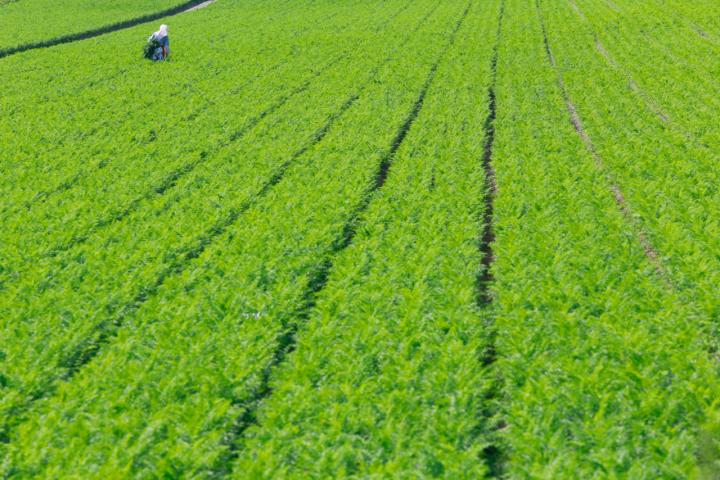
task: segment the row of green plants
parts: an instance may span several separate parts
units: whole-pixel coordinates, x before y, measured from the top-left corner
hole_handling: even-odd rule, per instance
[[[668,18],[674,18],[675,21],[691,26],[695,32],[709,41],[717,43],[720,39],[720,19],[717,18],[717,5],[711,0],[703,0],[690,3],[679,0],[671,0],[667,2],[660,0],[655,0],[648,2],[648,7],[652,7],[652,14]],[[622,8],[627,9],[628,5],[643,7],[625,0],[618,3]]]
[[[601,2],[582,0],[577,2],[578,7],[584,14],[585,22],[619,65],[631,78],[664,113],[669,127],[675,127],[689,134],[690,140],[716,150],[720,143],[720,132],[714,120],[720,104],[718,97],[720,89],[717,79],[720,74],[720,67],[706,60],[720,54],[720,45],[709,42],[696,33],[690,25],[681,22],[676,11],[659,12],[649,3],[636,3],[623,9],[623,14],[615,12]]]
[[[319,142],[311,144],[289,167],[283,178],[253,203],[177,275],[169,275],[157,291],[143,299],[89,361],[78,369],[68,381],[59,383],[53,396],[37,404],[12,434],[7,449],[6,471],[19,475],[75,476],[118,474],[138,476],[167,475],[206,475],[223,473],[229,468],[236,438],[254,401],[262,397],[267,375],[290,338],[335,251],[374,188],[377,175],[402,126],[414,110],[418,94],[448,42],[449,33],[466,8],[465,2],[422,3],[413,23],[425,19],[393,60],[382,65],[342,116],[337,117]],[[404,38],[413,27],[389,31],[388,35]],[[84,315],[82,323],[103,316],[104,308],[96,315]]]
[[[29,49],[46,47],[83,38],[88,35],[97,35],[109,31],[152,20],[161,16],[172,15],[202,2],[202,0],[125,0],[121,2],[100,2],[93,0],[73,0],[60,3],[49,0],[24,0],[0,3],[0,57]]]
[[[0,219],[0,476],[75,478],[118,476],[354,477],[674,478],[719,477],[717,330],[717,175],[713,157],[716,66],[701,60],[718,48],[690,27],[697,24],[712,32],[712,21],[697,13],[711,4],[703,0],[691,20],[674,22],[657,1],[530,0],[392,2],[299,2],[225,3],[176,21],[187,35],[175,61],[160,65],[144,64],[131,47],[141,28],[111,35],[95,59],[72,58],[89,49],[86,43],[2,59],[0,73],[11,79],[0,105],[14,120],[0,124],[0,147],[9,154],[2,165]],[[482,161],[489,153],[497,178],[491,291],[478,292],[486,178]],[[497,120],[488,117],[488,87],[497,98]],[[492,56],[501,11],[496,83]],[[45,78],[48,89],[27,88]],[[160,77],[164,88],[146,88]],[[573,126],[569,102],[580,120]]]
[[[4,195],[31,179],[38,181],[37,190],[45,190],[65,180],[49,173],[61,172],[67,177],[80,165],[96,162],[101,154],[106,160],[119,150],[106,149],[122,135],[125,149],[150,140],[149,133],[160,135],[170,127],[196,117],[208,106],[241,93],[241,86],[272,68],[280,68],[278,62],[290,63],[301,52],[314,61],[313,49],[331,33],[345,30],[356,15],[383,15],[382,4],[371,2],[364,10],[354,3],[338,8],[336,16],[325,5],[297,3],[293,8],[280,9],[275,4],[252,8],[224,3],[190,15],[173,18],[171,28],[178,30],[173,37],[174,64],[151,65],[139,59],[130,46],[150,28],[146,25],[129,31],[116,33],[102,39],[112,47],[99,50],[91,62],[80,54],[87,46],[85,42],[61,47],[63,69],[58,69],[58,56],[51,50],[6,60],[0,64],[0,72],[9,81],[0,104],[12,120],[0,130],[3,145],[13,154],[7,160],[1,186]],[[53,88],[27,88],[39,82],[50,82]],[[36,155],[29,158],[25,150],[28,143],[33,143]],[[302,21],[298,12],[303,12],[303,17],[324,27],[313,27]],[[279,37],[273,42],[264,42],[268,35]],[[141,121],[147,126],[139,131],[135,126]],[[295,40],[298,35],[306,39],[299,45]],[[272,18],[272,22],[263,24],[262,19]],[[77,150],[80,141],[84,149]]]
[[[297,332],[297,347],[271,376],[271,396],[261,404],[254,426],[247,430],[234,470],[243,478],[482,478],[487,475],[492,416],[489,407],[495,379],[482,361],[492,342],[485,313],[479,310],[476,279],[482,263],[478,242],[483,230],[485,183],[483,165],[485,124],[488,117],[488,91],[491,80],[491,59],[500,1],[474,3],[458,33],[455,45],[443,58],[412,128],[396,153],[386,183],[375,193],[350,245],[334,259],[332,272],[305,324]]]
[[[170,10],[188,2],[184,0],[128,0],[110,3],[91,0],[73,0],[60,3],[49,0],[23,0],[0,4],[0,55],[15,48],[33,44],[40,44],[71,35],[107,27],[155,13]]]
[[[383,47],[397,43],[406,33],[377,32],[387,37],[380,42],[370,36],[356,52],[309,83],[308,87],[283,104],[283,108],[266,117],[228,148],[202,160],[192,172],[178,180],[174,188],[144,201],[129,215],[100,229],[86,241],[35,264],[22,280],[7,287],[2,298],[3,337],[19,339],[5,349],[1,369],[12,391],[2,401],[3,411],[12,412],[27,402],[27,397],[39,397],[83,362],[101,338],[167,277],[175,274],[242,212],[286,163],[317,141],[318,132],[338,115],[344,104],[372,80],[367,73],[389,56]],[[397,22],[411,27],[417,24],[418,13],[429,9],[428,4],[420,4]],[[381,21],[369,16],[366,24],[359,23],[356,27],[362,35]],[[327,45],[327,57],[335,54],[339,45],[336,41]],[[5,416],[7,423],[18,423],[18,414]],[[240,116],[232,121],[242,121],[245,110],[236,107]],[[362,44],[356,38],[352,43],[355,49]]]
[[[716,166],[717,160],[712,148],[690,139],[673,125],[676,119],[662,120],[643,97],[634,94],[627,84],[627,71],[609,66],[602,55],[597,53],[591,30],[576,17],[569,5],[546,9],[550,41],[554,45],[559,69],[596,150],[605,166],[605,171],[623,192],[635,218],[654,246],[671,284],[703,314],[701,321],[710,353],[717,350],[720,307],[715,289],[720,273],[720,263],[715,253],[719,248],[720,223],[718,223],[720,198],[717,186],[720,181]],[[692,84],[692,76],[686,76],[677,83]],[[647,87],[646,94],[657,97],[658,91]],[[593,83],[586,82],[587,74],[592,75]],[[711,133],[716,127],[707,125],[706,130]],[[582,65],[582,76],[575,66]]]
[[[559,71],[551,62],[545,46],[545,33],[556,65],[565,65],[570,49],[590,55],[580,37],[565,33],[578,19],[556,18],[558,9],[575,16],[571,6],[530,0],[507,3],[498,66],[498,110],[494,164],[497,177],[494,304],[497,335],[497,376],[503,387],[497,406],[504,422],[499,429],[504,454],[503,473],[512,478],[688,478],[698,474],[717,475],[708,462],[718,459],[712,438],[717,432],[717,402],[719,385],[715,360],[706,352],[701,312],[663,282],[643,248],[636,225],[617,205],[606,170],[597,162],[570,120],[565,87],[574,101],[570,68]],[[582,56],[584,79],[597,78]],[[607,95],[597,98],[610,108],[615,108],[617,100]],[[584,122],[583,107],[576,107]]]
[[[89,90],[95,90],[94,102],[113,102],[102,87],[112,88],[112,79],[144,86],[149,92],[148,78],[171,75],[176,70],[168,68],[158,72],[163,63],[152,66],[138,57],[138,47],[143,45],[149,34],[159,26],[153,22],[93,39],[68,44],[49,49],[40,49],[27,54],[3,59],[0,70],[12,80],[7,86],[7,94],[17,101],[11,112],[33,107],[43,114],[52,114],[52,102],[75,107],[66,109],[65,114],[71,118],[92,105],[68,103],[80,99],[73,97],[79,93],[87,95]],[[165,89],[172,91],[181,85],[188,89],[189,79],[195,87],[207,82],[225,71],[217,64],[223,57],[218,47],[227,40],[234,50],[238,61],[245,63],[252,59],[251,54],[257,55],[262,48],[271,49],[273,44],[258,45],[259,35],[268,31],[268,26],[262,27],[262,20],[270,15],[293,33],[298,33],[297,9],[305,9],[310,17],[316,20],[323,18],[319,10],[301,3],[294,9],[280,9],[275,5],[251,3],[236,4],[221,2],[211,8],[162,20],[169,23],[172,44],[181,48],[173,48],[173,59],[182,63],[191,59],[183,69],[188,79],[178,76],[165,83]],[[54,88],[44,89],[28,89],[23,80],[39,82],[43,80],[52,84]],[[206,33],[212,23],[221,28],[211,36]],[[56,68],[60,57],[67,69],[60,71]],[[231,23],[228,14],[239,13],[238,17]],[[94,49],[94,56],[88,58],[83,52]],[[102,64],[104,68],[89,68],[96,61]],[[70,125],[58,124],[57,129],[67,129]],[[205,72],[203,77],[195,71],[199,68]],[[134,96],[124,99],[129,102],[135,100]],[[132,91],[144,92],[138,86]]]
[[[232,147],[232,143],[272,108],[276,108],[326,70],[348,60],[333,52],[323,31],[307,36],[306,52],[299,58],[296,53],[296,29],[288,29],[286,36],[278,34],[276,48],[254,62],[225,59],[227,73],[213,78],[214,83],[204,80],[203,64],[189,68],[171,68],[167,75],[179,78],[166,89],[147,89],[147,78],[118,80],[97,91],[93,90],[70,101],[70,105],[56,106],[58,117],[67,109],[80,111],[71,121],[43,123],[43,115],[22,117],[22,121],[8,123],[9,136],[8,149],[11,154],[6,167],[4,196],[9,199],[8,208],[2,215],[3,227],[0,251],[5,269],[0,280],[20,277],[41,258],[66,248],[119,216],[123,216],[146,198],[164,190],[179,176],[219,150]],[[64,136],[55,132],[53,124],[70,124],[77,134]],[[353,17],[337,21],[332,27],[346,29]],[[369,4],[366,10],[357,9],[357,14],[377,12],[377,4]],[[204,36],[209,24],[202,22],[194,28]],[[282,33],[286,24],[279,22],[271,27]],[[99,96],[109,98],[106,102],[96,101]],[[88,117],[100,120],[88,124]],[[37,191],[48,193],[37,198]],[[347,36],[346,50],[352,42]],[[296,15],[289,23],[298,23]],[[94,109],[109,112],[105,116]]]

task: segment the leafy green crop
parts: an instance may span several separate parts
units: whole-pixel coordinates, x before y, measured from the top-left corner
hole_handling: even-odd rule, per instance
[[[720,472],[718,335],[720,262],[717,148],[720,144],[718,64],[720,21],[713,0],[446,0],[218,0],[213,7],[80,40],[0,58],[0,370],[0,478],[716,478]],[[0,1],[0,49],[58,39],[173,7],[181,2]],[[137,52],[158,23],[170,23],[172,62],[146,63]]]
[[[599,167],[573,127],[557,75],[546,54],[539,17],[535,12],[535,0],[509,6],[500,55],[498,105],[498,125],[495,168],[498,176],[496,263],[498,369],[505,386],[499,405],[507,423],[502,430],[509,458],[506,467],[510,477],[551,478],[684,478],[694,470],[699,434],[716,408],[718,389],[717,368],[702,342],[702,315],[679,295],[667,288],[644,253],[635,231],[615,203],[605,171]],[[558,64],[568,50],[554,49],[556,36],[551,33],[549,45]],[[552,6],[542,1],[538,12],[541,19]],[[549,33],[559,24],[546,22]]]
[[[21,391],[34,391],[40,394],[56,380],[75,368],[102,337],[133,310],[139,301],[180,269],[244,212],[283,165],[316,141],[318,132],[333,120],[345,97],[351,96],[357,76],[346,77],[348,62],[337,62],[318,71],[299,71],[295,65],[290,74],[303,75],[306,85],[301,84],[294,95],[282,95],[266,104],[258,103],[255,111],[238,112],[238,117],[224,117],[238,122],[237,131],[243,134],[212,155],[198,155],[195,168],[178,177],[161,192],[154,188],[132,205],[133,211],[122,218],[94,227],[87,240],[77,241],[71,246],[46,257],[46,261],[24,273],[20,282],[10,284],[3,298],[5,336],[24,336],[26,341],[7,351],[2,361],[15,386]],[[38,342],[46,344],[50,336],[57,347],[35,351],[26,348],[29,343]],[[37,301],[19,310],[15,308],[25,296],[37,296]],[[382,62],[383,50],[376,47],[367,61]],[[20,399],[7,396],[3,408],[15,408]],[[368,64],[357,58],[357,75],[362,76]],[[260,92],[272,92],[273,84],[265,83],[258,86]],[[57,335],[57,327],[75,326],[64,335]],[[32,319],[33,327],[29,330],[21,319]],[[288,134],[278,138],[267,133],[284,131]],[[306,107],[308,101],[314,102],[318,108],[309,111]],[[88,320],[88,312],[104,312]],[[82,194],[84,190],[73,188],[68,193]],[[321,71],[327,76],[321,81],[315,79]],[[243,147],[243,154],[239,155],[232,147]],[[41,248],[48,232],[44,231],[40,241]],[[55,210],[63,204],[47,203]],[[165,229],[166,222],[173,223],[175,228]],[[416,25],[416,15],[406,19]],[[98,174],[86,179],[97,182]],[[215,175],[220,167],[225,175]],[[384,28],[377,19],[378,29]],[[70,290],[78,294],[68,296]],[[274,114],[276,110],[286,116]],[[265,174],[255,178],[262,170]]]
[[[70,37],[87,32],[111,28],[116,25],[169,10],[190,2],[186,0],[134,0],[112,1],[82,0],[65,0],[61,2],[50,0],[18,0],[7,2],[0,2],[0,55],[28,46],[41,46],[45,44],[51,44],[61,38]],[[89,56],[94,54],[91,49],[84,53]]]
[[[23,450],[12,453],[17,472],[34,472],[43,465],[45,474],[65,470],[73,462],[82,472],[98,469],[98,453],[109,471],[119,468],[131,457],[141,472],[145,461],[158,468],[154,460],[157,456],[175,459],[175,467],[185,472],[213,470],[222,463],[228,445],[223,446],[224,433],[241,414],[243,400],[252,397],[291,319],[302,305],[304,296],[336,242],[362,201],[374,173],[407,111],[411,110],[417,93],[446,41],[436,42],[438,36],[448,36],[448,25],[455,23],[466,5],[458,3],[441,8],[429,2],[417,6],[425,13],[405,16],[411,28],[396,31],[403,47],[389,52],[378,51],[377,69],[369,69],[373,76],[362,91],[349,90],[351,104],[319,142],[309,145],[286,174],[284,180],[243,211],[239,222],[234,222],[179,275],[169,276],[156,295],[150,295],[137,311],[124,320],[113,341],[70,382],[60,387],[78,386],[85,394],[55,421],[43,421],[48,428],[26,430],[30,423],[18,426],[17,435],[62,435],[66,425],[72,430],[98,427],[67,420],[74,410],[84,418],[93,417],[94,388],[109,388],[94,382],[103,380],[125,392],[129,379],[141,390],[154,385],[155,392],[183,390],[188,382],[207,382],[200,396],[182,394],[183,400],[174,404],[167,397],[152,416],[167,426],[145,440],[142,434],[153,408],[143,402],[144,394],[115,397],[120,403],[117,420],[125,419],[128,411],[143,411],[149,416],[126,431],[131,435],[122,444],[110,434],[105,445],[96,435],[85,461],[79,459],[85,454],[74,448],[73,458],[63,459],[64,448],[55,452]],[[159,324],[154,320],[158,315],[176,317],[175,308],[196,310],[201,319],[210,314],[217,318],[191,337],[198,341],[204,335],[210,341],[229,329],[237,332],[216,353],[215,361],[224,362],[230,349],[244,354],[224,373],[206,364],[190,371],[185,366],[191,355],[176,364],[174,355],[157,364],[160,369],[144,369],[142,376],[129,363],[120,371],[113,365],[111,375],[85,375],[93,369],[115,364],[108,358],[135,350],[139,360],[154,351],[158,341],[176,343],[187,338],[185,329],[196,330],[197,323],[165,323],[176,332],[169,338],[165,330],[152,332]],[[93,322],[83,321],[50,352],[56,356],[74,344],[80,346]],[[171,443],[175,434],[207,432],[184,451]],[[39,363],[19,362],[15,357],[7,362],[8,368],[29,365],[26,376],[37,377]],[[40,365],[49,365],[51,377],[73,369],[72,362],[60,362],[59,368],[44,360]],[[269,213],[279,208],[303,222],[287,223],[285,215],[272,217]],[[160,444],[146,452],[145,441],[161,442],[168,438],[167,449]],[[323,212],[323,216],[303,218],[302,212]],[[187,304],[172,300],[178,293],[183,291]],[[73,398],[59,389],[54,398]],[[230,292],[244,292],[243,297],[227,297]],[[59,315],[50,313],[46,318],[55,323]],[[326,179],[326,183],[309,181],[314,177]],[[165,387],[156,383],[163,379],[171,382]],[[28,419],[45,417],[40,411]],[[356,142],[346,141],[352,131]],[[61,295],[73,284],[58,289]],[[200,411],[209,416],[204,419],[196,416]],[[184,371],[181,377],[167,371]],[[87,312],[86,307],[81,306],[77,313]],[[116,420],[102,414],[108,423]],[[211,353],[202,349],[197,354],[204,355]],[[394,108],[377,108],[388,103]],[[417,69],[418,61],[426,65]]]
[[[237,477],[329,477],[340,473],[347,476],[481,478],[488,470],[481,459],[489,438],[484,412],[492,383],[491,373],[477,364],[490,339],[476,307],[475,271],[481,263],[477,241],[483,204],[483,142],[477,142],[486,121],[491,49],[485,47],[494,42],[498,2],[488,2],[472,7],[454,45],[440,63],[421,110],[394,159],[386,184],[374,195],[349,247],[333,260],[333,271],[306,325],[300,327],[297,348],[272,379],[272,394],[260,409],[256,426],[249,429],[235,469]],[[460,115],[465,120],[455,123],[453,115]]]

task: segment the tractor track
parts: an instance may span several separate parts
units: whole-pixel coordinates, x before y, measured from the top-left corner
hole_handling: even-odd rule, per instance
[[[541,26],[548,60],[556,73],[557,81],[566,102],[572,124],[593,158],[600,172],[604,174],[616,203],[626,221],[632,228],[644,251],[646,257],[654,269],[657,276],[667,290],[676,294],[681,302],[690,307],[693,319],[701,324],[701,328],[707,333],[707,338],[712,339],[717,336],[710,326],[710,322],[699,305],[692,290],[679,284],[672,276],[669,268],[660,256],[658,251],[651,242],[647,231],[641,222],[640,216],[636,215],[626,200],[620,188],[615,181],[612,174],[597,151],[594,144],[584,128],[577,110],[570,97],[560,71],[556,63],[550,47],[546,28],[540,7],[540,0],[535,0],[537,12]],[[711,340],[705,346],[708,356],[720,361],[720,345]],[[710,150],[707,146],[695,143],[700,147]]]
[[[606,0],[606,2],[605,2],[611,10],[616,11],[614,12],[619,13],[622,11],[618,5],[613,2],[615,1],[611,0]]]
[[[652,97],[640,87],[634,79],[631,73],[616,60],[601,41],[596,31],[589,25],[587,30],[592,34],[595,44],[596,49],[608,64],[612,68],[616,70],[625,77],[630,90],[645,103],[646,107],[654,114],[665,124],[679,133],[695,146],[706,150],[710,150],[708,146],[697,139],[689,130],[672,119]],[[574,0],[567,0],[582,20],[586,20],[587,18],[577,5]]]
[[[691,22],[690,25],[697,35],[708,42],[714,45],[720,45],[720,40],[716,37],[703,30],[700,26],[696,24]]]
[[[645,102],[649,109],[665,123],[670,123],[670,118],[650,96],[642,90],[634,80],[629,72],[628,72],[618,63],[601,42],[593,28],[589,25],[588,30],[592,33],[597,51],[599,52],[610,66],[623,74],[627,79],[629,88]],[[567,0],[576,13],[583,21],[587,21],[587,17],[574,0]]]

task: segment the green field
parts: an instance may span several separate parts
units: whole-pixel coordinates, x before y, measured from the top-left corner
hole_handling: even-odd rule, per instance
[[[180,0],[0,0],[0,478],[298,478],[719,479],[720,475],[720,76],[720,10],[713,0],[218,0],[205,8],[162,17],[198,3]],[[141,57],[144,41],[162,22],[170,25],[171,61],[153,63]]]
[[[174,8],[194,3],[187,0],[56,0],[0,0],[0,58],[5,54],[30,47],[41,47],[65,40],[73,40],[89,32],[101,33],[113,26],[145,19],[163,12],[171,13]]]

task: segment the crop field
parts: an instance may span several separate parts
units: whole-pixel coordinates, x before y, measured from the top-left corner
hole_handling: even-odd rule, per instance
[[[720,59],[720,11],[715,0],[215,0],[0,0],[0,478],[177,478],[720,479]],[[141,57],[145,40],[162,23],[170,25],[170,61],[154,63]]]
[[[0,0],[0,53],[0,57],[19,51],[80,39],[84,36],[103,33],[113,26],[128,25],[138,21],[148,20],[164,13],[173,13],[178,9],[200,3],[186,0],[114,0],[110,1],[88,0]]]

